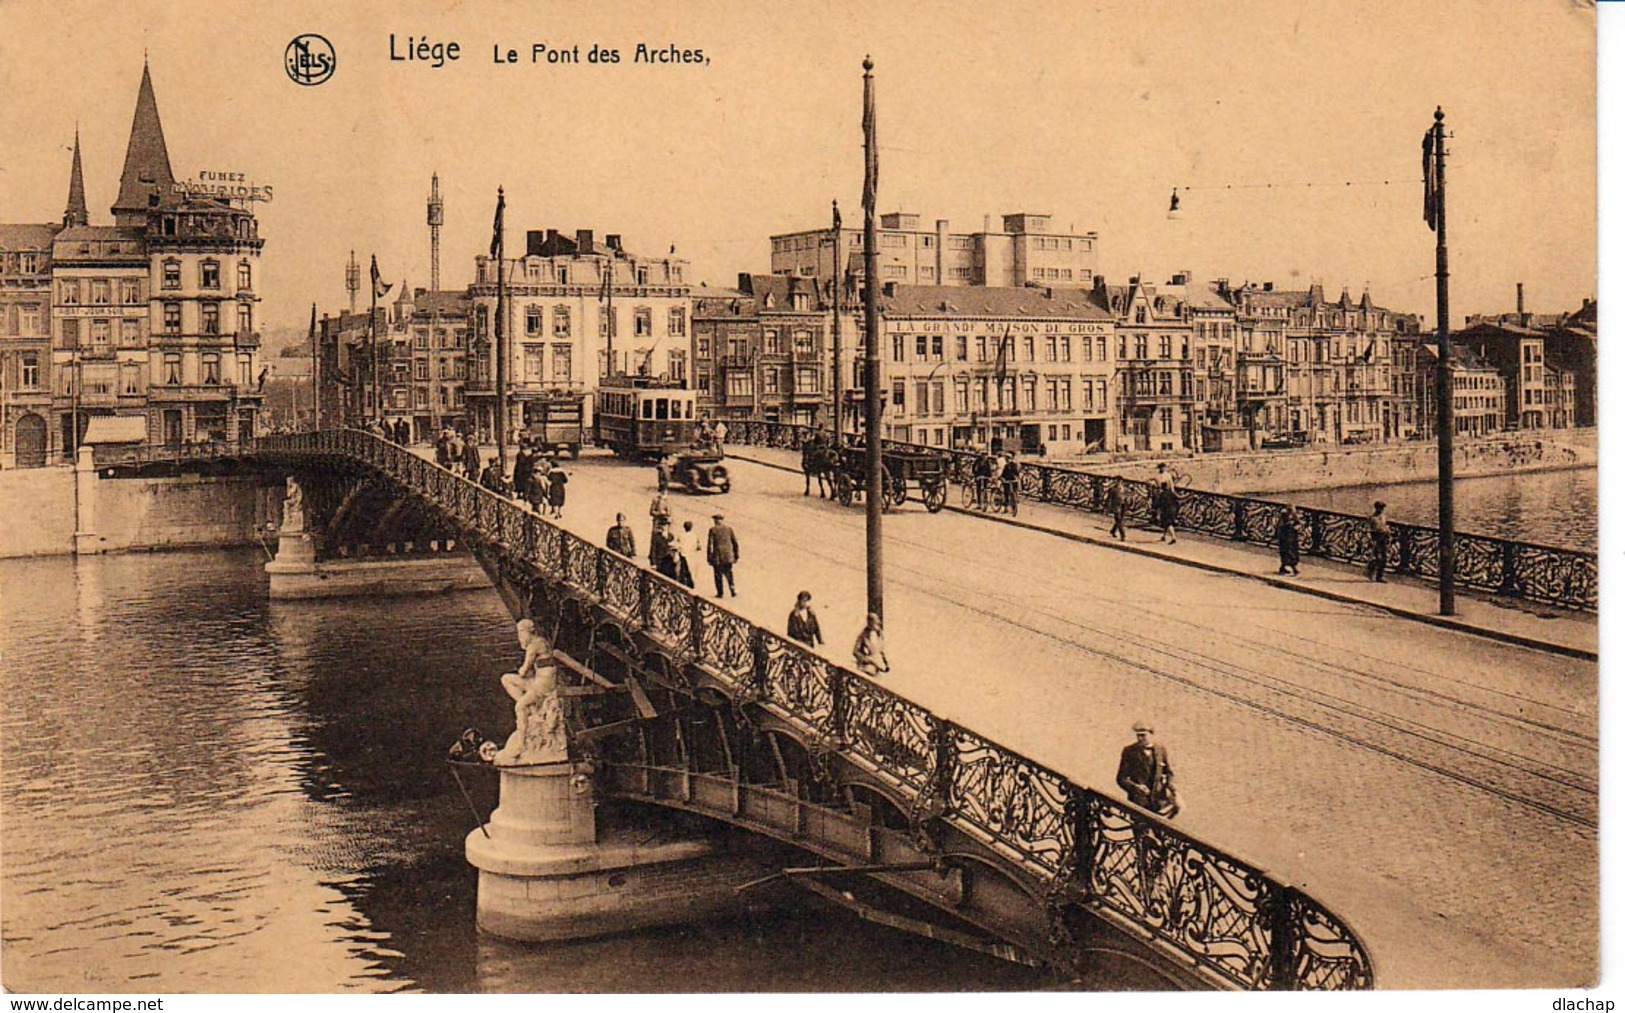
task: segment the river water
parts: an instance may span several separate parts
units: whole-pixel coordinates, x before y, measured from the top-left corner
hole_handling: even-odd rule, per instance
[[[494,677],[517,660],[509,621],[493,592],[416,599],[269,603],[258,549],[0,562],[0,810],[0,927],[6,989],[30,992],[439,992],[1029,989],[1049,983],[1041,973],[866,923],[840,911],[810,908],[755,915],[739,921],[548,946],[510,944],[474,930],[476,875],[461,855],[472,817],[441,757],[466,725],[499,732],[512,715]]]
[[[1598,544],[1598,470],[1591,468],[1501,476],[1458,479],[1455,490],[1456,531],[1596,552]],[[1381,500],[1388,504],[1387,515],[1394,521],[1432,526],[1437,524],[1437,484],[1432,482],[1377,486],[1366,486],[1267,494],[1264,498],[1360,515],[1370,514],[1373,502]]]

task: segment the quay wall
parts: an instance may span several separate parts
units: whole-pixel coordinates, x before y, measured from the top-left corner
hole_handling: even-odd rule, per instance
[[[280,516],[283,487],[277,480],[251,476],[211,477],[188,475],[158,478],[106,478],[94,472],[76,472],[73,467],[0,470],[0,558],[45,555],[253,544]]]
[[[1260,494],[1343,487],[1434,481],[1437,477],[1437,447],[1433,442],[1417,442],[1396,446],[1311,448],[1203,455],[1166,462],[1189,478],[1189,488],[1228,494]],[[1455,475],[1460,478],[1596,467],[1598,460],[1595,430],[1587,429],[1458,440],[1455,447]],[[1106,464],[1081,463],[1082,470],[1143,480],[1156,476],[1156,459]]]

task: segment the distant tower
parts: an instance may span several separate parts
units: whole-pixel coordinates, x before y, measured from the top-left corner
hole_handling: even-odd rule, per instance
[[[356,311],[356,300],[360,287],[360,269],[353,249],[346,270],[346,287],[349,297],[349,312],[353,316]]]
[[[443,204],[439,195],[438,174],[434,173],[431,180],[431,190],[427,205],[427,221],[431,235],[431,280],[430,291],[439,291],[440,287],[440,228],[443,223]]]
[[[63,221],[64,227],[87,226],[89,222],[81,160],[79,134],[76,126],[68,201],[64,212]]]

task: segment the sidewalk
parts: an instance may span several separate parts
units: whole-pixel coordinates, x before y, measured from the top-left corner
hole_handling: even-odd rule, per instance
[[[1176,544],[1161,543],[1150,528],[1131,528],[1124,543],[1109,537],[1109,522],[1103,515],[1034,501],[1022,501],[1017,518],[1001,514],[983,514],[990,522],[1049,532],[1060,537],[1250,579],[1288,590],[1352,604],[1363,604],[1411,620],[1595,662],[1599,645],[1596,614],[1502,600],[1479,592],[1457,590],[1455,616],[1438,616],[1438,588],[1434,583],[1394,574],[1382,585],[1370,581],[1353,565],[1304,556],[1301,577],[1278,576],[1278,556],[1268,547],[1217,539],[1207,535],[1181,533]],[[800,473],[800,458],[797,452],[729,444],[729,457]],[[948,509],[963,513],[977,513],[950,504]]]

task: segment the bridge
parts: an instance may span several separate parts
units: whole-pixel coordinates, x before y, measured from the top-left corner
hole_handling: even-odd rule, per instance
[[[1149,813],[1072,780],[827,659],[398,446],[358,431],[323,431],[190,452],[193,466],[273,468],[302,476],[310,509],[329,532],[364,514],[390,530],[372,541],[456,538],[473,549],[514,616],[529,616],[551,635],[561,663],[573,769],[587,773],[599,795],[693,813],[792,846],[832,869],[862,873],[1006,944],[1012,953],[1072,976],[1100,961],[1126,961],[1150,969],[1165,987],[1249,989],[1367,989],[1376,983],[1372,957],[1354,930],[1309,894]],[[158,467],[179,464],[160,453],[125,466]]]

